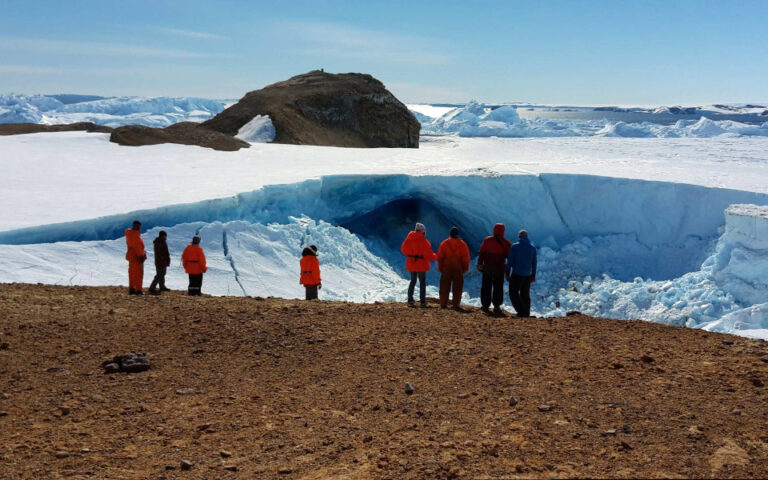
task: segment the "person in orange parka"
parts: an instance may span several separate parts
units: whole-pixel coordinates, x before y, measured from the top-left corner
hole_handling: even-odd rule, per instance
[[[463,276],[469,269],[470,255],[468,247],[465,241],[459,238],[459,231],[457,227],[453,226],[450,231],[449,238],[443,241],[440,245],[437,253],[438,269],[441,273],[440,286],[440,304],[441,308],[447,308],[448,301],[451,290],[453,294],[452,303],[454,309],[460,309],[460,303],[462,295],[464,279]]]
[[[414,297],[414,291],[417,278],[418,279],[420,288],[420,302],[422,307],[427,307],[426,300],[426,273],[430,268],[430,261],[436,260],[437,256],[431,249],[431,245],[426,236],[426,229],[424,225],[416,222],[415,229],[408,234],[401,246],[401,251],[406,257],[406,268],[411,274],[411,278],[408,290],[408,303],[411,307],[415,304]]]
[[[201,290],[203,278],[203,274],[207,271],[206,258],[200,245],[201,238],[196,235],[192,238],[192,243],[187,246],[183,252],[182,257],[182,261],[185,271],[189,276],[189,280],[188,295],[193,296],[197,296],[201,295]]]
[[[304,285],[305,289],[305,296],[306,300],[313,300],[318,299],[318,290],[322,288],[322,283],[320,269],[317,254],[317,248],[314,244],[307,247],[302,250],[302,257],[300,261],[300,284]]]
[[[135,220],[130,228],[125,230],[126,245],[127,245],[126,259],[129,263],[129,295],[143,295],[142,289],[143,287],[143,264],[147,257],[144,244],[141,235],[141,221]]]

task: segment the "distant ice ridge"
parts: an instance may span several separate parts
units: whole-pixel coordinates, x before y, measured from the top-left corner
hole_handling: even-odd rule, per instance
[[[225,101],[188,97],[113,97],[65,104],[53,96],[6,94],[0,96],[0,123],[25,123],[62,124],[78,122],[91,122],[112,127],[135,124],[157,127],[163,127],[183,121],[201,122],[213,117],[224,109]]]
[[[714,121],[702,116],[699,120],[679,120],[673,125],[664,125],[647,122],[632,124],[604,120],[594,121],[580,121],[535,119],[531,120],[521,119],[516,110],[516,106],[506,105],[493,109],[473,101],[463,107],[453,109],[436,118],[432,118],[420,113],[416,117],[422,124],[422,135],[456,135],[464,137],[548,137],[593,136],[642,138],[662,137],[669,138],[685,137],[706,138],[724,135],[739,136],[768,136],[768,121],[759,126],[751,125],[733,121]]]

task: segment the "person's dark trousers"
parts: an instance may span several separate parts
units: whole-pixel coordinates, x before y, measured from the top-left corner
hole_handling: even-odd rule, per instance
[[[501,272],[496,274],[482,274],[481,295],[481,304],[484,309],[488,309],[491,303],[493,303],[494,308],[500,308],[503,302],[504,276]]]
[[[455,271],[446,271],[442,272],[440,282],[440,304],[441,308],[446,308],[448,303],[449,297],[451,290],[453,295],[452,300],[453,307],[459,307],[460,305],[463,288],[464,279],[463,274],[459,269]]]
[[[313,285],[311,286],[305,285],[306,297],[305,295],[306,300],[313,300],[318,299],[318,287],[317,285]]]
[[[411,278],[408,290],[408,302],[410,303],[414,302],[414,295],[415,285],[418,278],[420,288],[419,292],[420,296],[420,302],[425,304],[426,298],[426,272],[411,272]]]
[[[189,274],[189,280],[188,295],[193,296],[197,296],[201,295],[201,290],[203,278],[203,274]]]
[[[165,266],[156,266],[156,274],[149,288],[150,291],[154,291],[157,286],[162,290],[166,289],[165,284],[165,278],[167,267]]]
[[[511,275],[509,282],[509,294],[512,305],[519,317],[529,317],[531,302],[530,295],[531,277],[527,276]]]

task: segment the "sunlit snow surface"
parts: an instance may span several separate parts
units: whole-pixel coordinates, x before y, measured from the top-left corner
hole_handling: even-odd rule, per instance
[[[135,216],[153,230],[143,235],[148,248],[158,229],[167,229],[174,262],[168,277],[172,287],[183,288],[186,282],[177,257],[194,233],[200,233],[212,264],[203,287],[210,294],[300,296],[298,256],[301,246],[312,242],[320,247],[325,298],[352,300],[404,299],[406,285],[398,243],[415,220],[424,220],[435,249],[454,222],[460,226],[474,253],[496,220],[507,223],[509,238],[518,228],[527,228],[540,249],[540,275],[533,289],[535,312],[553,316],[571,309],[617,318],[636,318],[759,336],[768,328],[768,292],[764,212],[757,207],[728,207],[734,204],[768,205],[768,139],[755,137],[679,138],[605,138],[475,139],[455,137],[423,138],[420,149],[344,149],[261,144],[233,153],[178,145],[126,148],[109,143],[106,135],[73,132],[0,137],[0,176],[5,180],[0,195],[0,243],[33,243],[25,245],[0,245],[0,280],[94,285],[127,283],[122,231]],[[474,270],[468,275],[465,301],[477,304],[479,276]],[[149,258],[145,283],[149,282],[153,268]],[[429,276],[433,296],[437,275]]]

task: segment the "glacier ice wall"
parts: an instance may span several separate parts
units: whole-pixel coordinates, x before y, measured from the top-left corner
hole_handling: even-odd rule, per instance
[[[529,230],[540,251],[540,273],[532,291],[535,312],[554,316],[570,310],[616,318],[638,318],[680,325],[725,329],[738,325],[760,325],[760,309],[744,310],[768,302],[765,206],[768,202],[767,194],[680,184],[583,175],[546,174],[462,177],[389,175],[330,176],[290,185],[274,185],[235,196],[75,222],[0,232],[0,281],[43,281],[49,283],[124,284],[123,231],[135,217],[153,231],[143,237],[148,243],[159,228],[167,229],[177,255],[195,232],[200,233],[213,261],[205,291],[215,294],[301,296],[296,267],[301,246],[311,242],[320,246],[326,298],[366,301],[404,298],[406,285],[400,243],[417,220],[427,224],[427,234],[435,250],[453,224],[459,227],[473,254],[496,222],[505,222],[509,238],[521,227]],[[480,276],[473,270],[466,276],[466,303],[477,303]],[[175,286],[185,285],[180,266],[176,265]],[[439,276],[433,269],[428,276],[429,285],[436,285]]]

